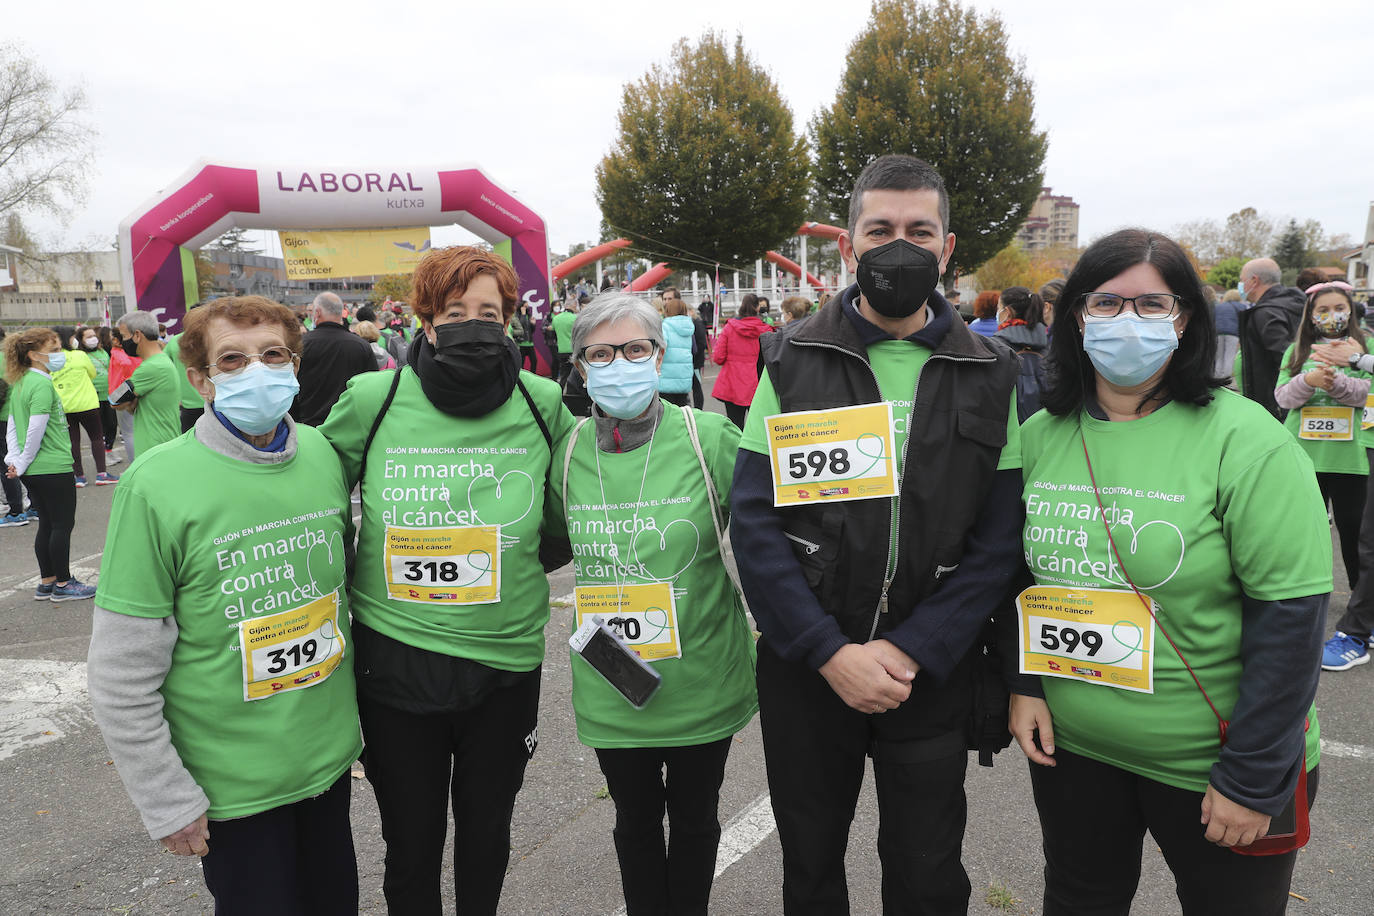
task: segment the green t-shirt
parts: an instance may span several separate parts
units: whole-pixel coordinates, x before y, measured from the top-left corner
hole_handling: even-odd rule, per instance
[[[749,722],[757,708],[754,674],[754,643],[745,612],[723,563],[713,524],[706,485],[680,409],[665,403],[663,418],[651,442],[626,453],[598,452],[593,422],[580,428],[569,470],[567,520],[574,553],[574,569],[577,586],[671,582],[680,657],[649,660],[662,677],[660,689],[643,709],[634,708],[582,659],[574,654],[572,698],[581,742],[599,748],[695,745],[732,735]],[[699,436],[725,521],[739,435],[737,428],[721,415],[696,411]],[[555,449],[554,482],[555,508],[561,508],[565,438]]]
[[[1350,474],[1368,476],[1369,468],[1365,448],[1369,441],[1369,434],[1361,430],[1363,406],[1353,408],[1339,403],[1324,390],[1318,388],[1303,407],[1289,410],[1284,424],[1309,456],[1317,472]],[[1337,440],[1305,439],[1300,437],[1304,408],[1316,408],[1336,413],[1350,424],[1351,438],[1343,441]],[[1286,385],[1293,377],[1288,367],[1294,349],[1291,345],[1284,353],[1276,387]],[[1342,367],[1338,371],[1346,375],[1362,379],[1370,379],[1371,375],[1352,368]],[[1310,357],[1301,368],[1304,373],[1323,365]]]
[[[521,393],[515,389],[505,403],[482,417],[460,417],[442,413],[427,399],[413,370],[405,367],[394,399],[384,417],[370,451],[362,491],[362,517],[350,606],[357,620],[389,637],[429,651],[465,658],[503,670],[528,671],[541,664],[544,654],[544,627],[549,618],[548,583],[538,558],[541,525],[545,517],[550,448]],[[363,373],[352,378],[321,429],[342,459],[350,488],[359,476],[363,445],[394,377],[389,373]],[[392,545],[417,544],[427,537],[448,537],[442,532],[464,528],[455,537],[487,539],[466,542],[483,557],[499,599],[468,603],[458,591],[471,571],[469,549],[426,557],[417,549],[386,552],[388,526],[392,529]],[[522,371],[520,378],[541,412],[556,443],[573,423],[556,383]],[[425,588],[407,589],[405,576],[423,577],[429,566]],[[499,565],[494,550],[491,526],[499,526]]]
[[[161,692],[172,742],[186,767],[210,799],[209,818],[244,817],[323,793],[361,752],[345,579],[344,545],[353,538],[348,491],[335,453],[315,429],[297,425],[298,454],[281,464],[251,464],[211,451],[189,434],[152,453],[144,452],[121,480],[115,495],[96,599],[99,608],[136,617],[175,619],[179,633]],[[301,609],[319,602],[333,608],[334,624],[301,623]],[[253,680],[258,698],[248,700],[248,661],[260,665]],[[244,638],[260,646],[245,659],[241,646]],[[312,659],[335,663],[327,672],[306,664]],[[261,643],[264,633],[281,635],[276,642]]]
[[[564,310],[553,317],[552,322],[556,334],[558,351],[560,354],[571,353],[572,345],[572,327],[576,319],[576,313],[569,310]]]
[[[904,460],[908,425],[920,371],[931,356],[930,348],[905,340],[882,340],[868,347],[867,353],[883,399],[892,404],[895,436],[894,444],[899,461],[899,474]],[[771,384],[771,377],[765,372],[761,378],[750,409],[739,448],[767,455],[769,453],[765,419],[781,412],[780,403]],[[1020,435],[1014,389],[1010,394],[1006,444],[999,459],[998,470],[1021,468]]]
[[[62,368],[51,375],[52,383],[57,391],[65,412],[69,414],[79,413],[98,408],[99,401],[93,381],[98,374],[90,358],[83,350],[65,350],[66,359]]]
[[[25,450],[29,422],[32,417],[47,414],[48,420],[37,454],[24,474],[44,474],[73,473],[73,462],[66,418],[60,399],[49,375],[39,369],[30,369],[11,386],[7,407],[7,419],[15,431],[20,452]]]
[[[89,357],[96,370],[96,376],[93,383],[96,391],[98,401],[107,402],[109,398],[108,381],[108,372],[110,360],[110,354],[98,346],[94,351],[88,351]]]
[[[145,359],[133,372],[131,380],[137,400],[134,416],[134,429],[135,445],[140,456],[156,446],[181,436],[179,390],[177,378],[177,365],[162,351]]]
[[[1242,670],[1242,596],[1271,601],[1323,594],[1332,589],[1332,552],[1328,523],[1311,464],[1303,451],[1262,406],[1226,389],[1217,389],[1206,407],[1174,402],[1134,422],[1107,422],[1083,414],[1082,427],[1112,537],[1134,583],[1160,606],[1160,617],[1223,717],[1231,717]],[[1202,792],[1220,752],[1217,721],[1175,652],[1156,629],[1153,695],[1055,677],[1042,678],[1058,746],[1169,785]],[[1040,585],[1129,589],[1109,546],[1084,459],[1077,417],[1056,417],[1043,410],[1027,420],[1022,430],[1026,518],[1023,536],[1026,561]],[[1307,738],[1308,767],[1319,759],[1319,730],[1313,706]],[[1294,667],[1316,664],[1315,658],[1293,658]]]
[[[181,363],[179,355],[179,345],[181,333],[169,339],[163,351],[172,361],[177,373],[179,385],[179,403],[181,407],[189,409],[200,409],[206,407],[202,396],[191,383],[187,374],[185,366]]]

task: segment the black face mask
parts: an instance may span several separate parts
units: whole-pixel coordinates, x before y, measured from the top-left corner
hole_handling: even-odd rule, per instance
[[[938,284],[940,275],[939,259],[926,249],[901,239],[895,240],[867,251],[859,258],[856,279],[866,301],[878,314],[895,319],[906,318],[916,313],[925,303]]]
[[[507,401],[515,386],[521,360],[517,345],[507,337],[500,323],[482,320],[471,320],[435,326],[436,345],[431,346],[425,334],[418,334],[408,354],[408,362],[417,373],[426,396],[439,410],[453,415],[472,417],[485,415]]]
[[[133,358],[138,358],[138,344],[130,338],[126,338],[121,341],[121,346],[124,352],[129,356]]]

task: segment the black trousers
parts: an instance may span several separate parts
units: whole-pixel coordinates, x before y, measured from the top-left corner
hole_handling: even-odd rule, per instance
[[[533,344],[527,345],[520,345],[519,349],[521,356],[521,369],[527,369],[532,372],[537,372],[537,356]]]
[[[1352,591],[1359,582],[1359,542],[1361,525],[1368,482],[1366,477],[1362,475],[1320,472],[1316,475],[1323,500],[1330,503],[1332,516],[1339,538],[1341,556]]]
[[[659,392],[659,397],[666,402],[678,406],[687,406],[689,395],[687,392]]]
[[[739,405],[727,401],[723,401],[728,419],[740,429],[743,430],[747,417],[748,409],[748,405]]]
[[[721,830],[718,818],[719,792],[731,743],[729,737],[706,744],[676,747],[596,749],[597,758],[616,807],[616,824],[613,832],[628,916],[706,916]],[[669,827],[669,842],[665,844],[663,824],[666,810]]]
[[[107,451],[113,448],[118,432],[118,426],[116,412],[108,400],[101,400],[99,407],[100,416],[104,439],[104,444]]]
[[[702,409],[704,405],[704,392],[700,378],[697,373],[701,370],[699,366],[696,371],[694,371],[692,379],[692,404],[697,409]]]
[[[1366,449],[1371,471],[1368,477],[1357,549],[1360,574],[1358,583],[1352,583],[1350,596],[1346,609],[1337,625],[1337,629],[1349,635],[1368,640],[1374,628],[1374,449]]]
[[[76,500],[75,480],[71,473],[25,474],[20,478],[29,495],[31,506],[39,515],[34,547],[41,578],[46,579],[55,577],[57,582],[64,583],[70,579],[69,558],[71,533],[74,527]]]
[[[561,386],[566,384],[569,373],[572,371],[571,357],[571,353],[560,352],[557,354],[556,375],[556,379]]]
[[[870,716],[847,707],[820,674],[804,665],[784,661],[761,639],[758,646],[757,685],[769,788],[783,854],[783,897],[785,914],[849,914],[844,858],[867,755],[873,758],[880,822],[877,848],[882,867],[882,896],[885,916],[966,914],[971,886],[960,859],[967,810],[963,785],[968,756],[963,732],[939,734],[948,718],[959,715],[956,694],[970,692],[966,666],[956,670],[951,690],[939,689],[913,696],[896,710]]]
[[[209,822],[209,854],[202,859],[204,881],[215,899],[215,916],[355,916],[358,910],[358,875],[349,818],[350,774],[346,771],[324,794],[243,818]]]
[[[85,474],[80,450],[81,430],[85,429],[89,443],[91,454],[97,473],[106,472],[105,437],[99,407],[85,411],[66,414],[75,475],[83,478]]]
[[[6,474],[6,468],[0,466],[0,483],[3,487],[3,493],[11,515],[22,514],[25,510],[23,502],[23,492],[19,478],[9,478]],[[6,436],[8,434],[8,420],[4,424]]]
[[[359,696],[359,711],[366,748],[363,758],[366,773],[376,795],[386,847],[384,890],[390,913],[408,916],[438,916],[442,911],[440,879],[450,797],[455,825],[454,864],[456,912],[461,916],[496,913],[509,856],[510,826],[514,802],[535,745],[540,669],[534,669],[512,686],[496,688],[472,708],[445,714],[424,715],[406,712]]]
[[[1203,793],[1172,787],[1068,751],[1059,746],[1054,755],[1057,765],[1052,768],[1030,764],[1033,792],[1041,823],[1045,861],[1044,916],[1127,916],[1139,881],[1143,836],[1148,829],[1174,875],[1184,916],[1266,916],[1284,914],[1297,851],[1275,856],[1243,856],[1208,842],[1199,816]],[[1314,799],[1319,775],[1315,769],[1308,773],[1308,797]]]

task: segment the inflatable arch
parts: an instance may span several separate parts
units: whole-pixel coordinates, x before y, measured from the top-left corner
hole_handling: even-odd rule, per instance
[[[193,251],[232,228],[267,229],[341,229],[460,225],[503,251],[509,240],[509,258],[518,276],[521,299],[533,306],[537,317],[549,299],[550,281],[546,228],[543,219],[472,164],[440,169],[393,165],[380,168],[248,166],[201,162],[121,222],[119,232],[121,276],[128,308],[153,312],[173,328],[198,296]]]

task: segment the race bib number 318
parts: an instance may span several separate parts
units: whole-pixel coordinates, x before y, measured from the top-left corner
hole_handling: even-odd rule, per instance
[[[897,488],[891,403],[883,402],[828,410],[796,412],[766,417],[765,422],[769,443],[776,506],[821,502],[892,497]]]
[[[387,526],[385,533],[384,561],[387,586],[390,596],[399,600],[432,604],[465,605],[494,603],[500,601],[500,526],[482,526],[439,528],[406,528]]]

